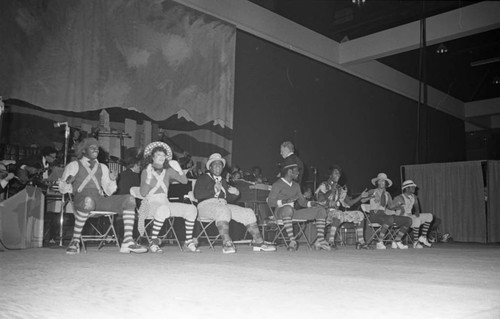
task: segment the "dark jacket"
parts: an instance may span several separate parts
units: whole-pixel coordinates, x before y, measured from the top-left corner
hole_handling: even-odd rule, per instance
[[[199,203],[207,199],[211,198],[215,198],[215,190],[214,188],[215,184],[215,180],[210,172],[207,172],[199,177],[195,183],[194,192],[194,196],[198,201]],[[223,177],[221,181],[223,188],[226,190],[220,192],[218,198],[224,198],[228,202],[234,202],[238,197],[237,195],[231,194],[228,191],[229,186]]]

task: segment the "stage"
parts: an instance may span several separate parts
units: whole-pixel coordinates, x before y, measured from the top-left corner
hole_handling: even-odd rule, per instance
[[[351,245],[332,252],[319,252],[307,250],[303,245],[296,253],[290,253],[281,247],[274,253],[255,253],[246,245],[238,245],[238,254],[223,255],[218,245],[214,253],[204,245],[200,254],[183,253],[175,246],[167,246],[163,254],[124,255],[119,253],[116,247],[109,246],[98,251],[91,246],[87,254],[68,256],[63,248],[54,247],[0,252],[0,318],[154,318],[305,318],[398,318],[402,317],[447,318],[500,318],[500,245],[484,244],[441,243],[430,249],[356,251]]]

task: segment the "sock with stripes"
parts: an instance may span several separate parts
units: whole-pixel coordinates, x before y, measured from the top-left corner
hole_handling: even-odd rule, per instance
[[[324,238],[326,223],[325,219],[316,219],[317,240],[317,241],[322,242],[320,241],[325,241],[325,236]]]
[[[334,243],[335,239],[337,228],[336,226],[332,225],[330,229],[330,236],[329,241]]]
[[[80,241],[81,237],[81,233],[90,213],[91,212],[87,212],[75,210],[75,223],[74,227],[73,240],[77,240]]]
[[[364,236],[363,226],[362,225],[358,225],[357,229],[356,227],[356,232],[357,242],[363,244],[365,243]]]
[[[124,232],[124,236],[123,243],[132,242],[133,242],[133,229],[135,221],[135,211],[133,210],[124,210],[123,213]]]
[[[281,220],[283,220],[283,224],[289,239],[295,241],[295,237],[294,236],[292,219],[289,217],[285,217]]]
[[[413,226],[412,231],[414,242],[418,242],[419,234],[419,227],[414,227]]]
[[[422,227],[422,236],[425,238],[427,238],[428,231],[430,227],[430,223],[429,222],[425,222]],[[418,238],[417,239],[418,241]]]
[[[189,220],[185,219],[185,225],[186,241],[188,241],[192,240],[193,236],[193,232],[195,221],[193,220]]]
[[[157,239],[158,236],[160,231],[163,226],[164,222],[164,220],[155,218],[153,222],[153,225],[151,238],[152,240]]]

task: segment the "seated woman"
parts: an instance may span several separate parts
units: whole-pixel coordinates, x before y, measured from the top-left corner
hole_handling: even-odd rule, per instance
[[[175,180],[186,185],[188,181],[178,162],[172,159],[172,152],[169,146],[162,142],[152,142],[145,148],[144,155],[147,165],[141,174],[141,180],[140,193],[144,198],[139,210],[139,224],[141,230],[145,217],[150,216],[154,217],[152,234],[151,236],[150,251],[156,253],[162,252],[160,246],[161,242],[158,235],[166,219],[172,217],[181,217],[185,219],[186,242],[185,241],[184,248],[192,252],[199,252],[193,237],[193,229],[197,214],[197,210],[195,206],[191,204],[178,203],[169,201],[168,196],[168,188],[170,181]]]
[[[370,200],[370,219],[372,223],[379,223],[382,227],[379,238],[379,241],[376,246],[377,249],[386,249],[383,240],[389,228],[394,225],[399,228],[395,239],[392,243],[392,249],[408,249],[408,246],[403,244],[401,240],[406,233],[412,222],[411,218],[402,216],[396,216],[395,210],[401,210],[404,204],[393,201],[391,195],[386,190],[386,186],[390,188],[392,182],[385,173],[379,173],[378,176],[371,180],[372,184],[378,187],[373,192],[373,196]]]
[[[353,210],[346,210],[361,200],[369,197],[369,193],[365,190],[358,196],[353,198],[347,194],[347,187],[338,185],[342,172],[341,168],[335,164],[331,169],[329,179],[321,184],[316,191],[318,202],[328,208],[327,224],[331,225],[329,243],[334,249],[336,246],[335,241],[335,237],[337,229],[342,223],[349,222],[356,225],[356,236],[357,238],[356,249],[369,249],[365,242],[363,228],[364,215],[361,211]]]

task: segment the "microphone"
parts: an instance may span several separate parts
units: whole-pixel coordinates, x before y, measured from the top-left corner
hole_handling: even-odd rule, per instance
[[[54,128],[57,128],[63,126],[63,125],[68,126],[68,122],[57,122],[53,124]]]

